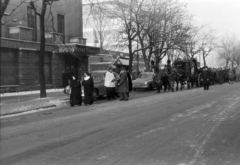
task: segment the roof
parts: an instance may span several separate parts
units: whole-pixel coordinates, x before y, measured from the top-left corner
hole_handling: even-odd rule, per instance
[[[127,58],[122,57],[118,57],[114,63],[113,65],[118,65],[129,66],[129,59]]]
[[[94,70],[96,71],[91,71],[91,73],[106,73],[108,71],[106,70]]]

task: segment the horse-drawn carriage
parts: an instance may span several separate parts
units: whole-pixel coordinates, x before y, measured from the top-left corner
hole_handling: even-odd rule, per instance
[[[160,91],[161,87],[164,86],[164,90],[168,89],[174,91],[174,85],[176,82],[176,89],[177,91],[179,87],[179,83],[181,86],[181,91],[186,83],[189,90],[190,88],[190,87],[194,85],[198,86],[199,84],[200,79],[199,78],[199,73],[198,64],[196,59],[191,59],[193,60],[178,60],[174,61],[172,67],[170,63],[172,61],[168,60],[167,66],[166,64],[164,69],[162,69],[157,67],[156,66],[154,70],[155,74],[154,80],[158,85],[155,86],[160,86],[158,91]]]
[[[177,60],[173,62],[173,76],[176,83],[177,83],[176,90],[178,90],[178,83],[182,84],[181,85],[181,89],[183,88],[186,83],[189,90],[191,86],[192,88],[194,85],[199,86],[200,82],[200,72],[198,68],[198,64],[196,59],[189,59],[187,60]]]

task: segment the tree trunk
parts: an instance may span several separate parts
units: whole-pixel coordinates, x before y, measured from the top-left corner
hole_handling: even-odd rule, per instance
[[[157,57],[156,55],[156,66],[159,67],[159,64],[161,60],[158,55]]]
[[[132,42],[131,38],[128,37],[128,42],[129,42],[128,46],[129,50],[129,72],[131,75],[132,71],[132,65],[133,57],[132,46]]]
[[[203,56],[204,68],[206,65],[206,60]]]
[[[8,5],[10,0],[1,0],[0,9],[0,18],[1,20],[3,16],[6,9]]]
[[[226,59],[226,64],[225,68],[228,68],[229,61],[230,60]]]
[[[40,98],[45,98],[47,96],[46,93],[45,74],[44,76],[44,62],[45,46],[45,18],[46,4],[44,0],[43,2],[41,15],[39,16],[40,18],[40,34],[41,38],[40,45],[39,64],[39,75],[40,91]]]
[[[203,55],[203,59],[204,67],[206,66],[206,59],[204,51],[202,57]]]

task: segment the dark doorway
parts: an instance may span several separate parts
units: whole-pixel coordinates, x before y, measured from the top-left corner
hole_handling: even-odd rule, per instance
[[[65,55],[65,69],[69,72],[70,72],[78,78],[78,58],[72,55]]]

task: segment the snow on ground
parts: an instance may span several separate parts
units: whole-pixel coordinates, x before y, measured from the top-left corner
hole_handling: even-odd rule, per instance
[[[0,97],[13,96],[27,95],[32,94],[40,94],[40,90],[35,90],[37,91],[26,91],[18,92],[4,93],[5,94],[1,93],[0,96]],[[52,92],[56,92],[63,91],[63,89],[47,89],[46,92],[48,93]]]

